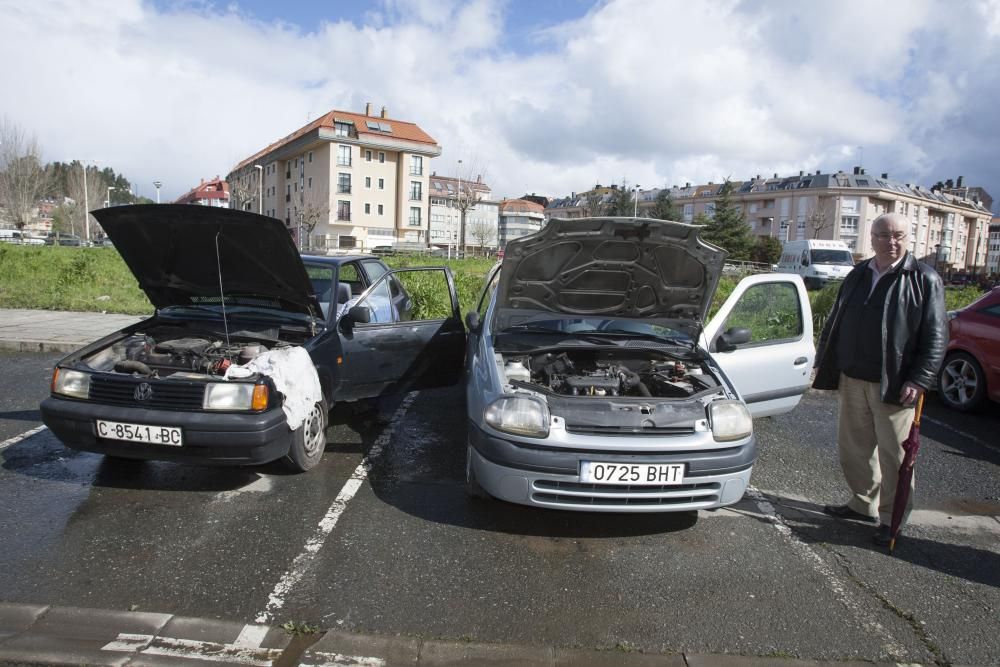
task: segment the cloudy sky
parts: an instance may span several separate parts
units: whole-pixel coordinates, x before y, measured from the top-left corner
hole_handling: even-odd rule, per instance
[[[458,159],[482,172],[498,197],[530,192],[558,196],[613,182],[656,186],[746,178],[758,174],[848,170],[860,163],[871,173],[889,172],[891,179],[927,185],[961,175],[1000,198],[1000,113],[1000,0],[892,0],[825,3],[776,0],[545,0],[335,0],[309,2],[164,0],[0,0],[0,114],[37,136],[47,160],[96,159],[129,177],[142,195],[153,196],[153,180],[162,180],[164,198],[178,196],[202,179],[225,174],[236,162],[330,109],[362,111],[366,102],[389,107],[391,117],[416,122],[438,141],[444,152],[430,167],[439,173],[454,174]]]

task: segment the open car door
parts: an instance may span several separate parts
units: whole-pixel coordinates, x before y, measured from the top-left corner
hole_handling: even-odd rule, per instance
[[[809,386],[815,355],[811,307],[803,281],[799,275],[773,273],[754,275],[743,279],[704,329],[702,342],[738,390],[753,417],[781,414],[794,409]],[[749,340],[746,333],[739,329],[749,330]]]
[[[356,303],[347,303],[336,324],[342,347],[340,396],[345,400],[374,397],[387,393],[455,384],[462,375],[465,346],[465,330],[461,320],[457,293],[452,273],[446,266],[414,269],[398,269],[384,274],[359,296]]]

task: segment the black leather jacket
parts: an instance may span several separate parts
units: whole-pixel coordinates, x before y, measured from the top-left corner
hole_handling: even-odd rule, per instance
[[[944,287],[941,279],[931,267],[914,259],[908,252],[893,277],[894,282],[887,294],[882,328],[883,348],[883,367],[880,388],[881,397],[884,402],[899,405],[899,397],[903,384],[908,381],[927,390],[935,385],[937,372],[943,360],[949,336],[944,301]],[[816,360],[817,372],[813,387],[817,389],[837,389],[840,375],[836,341],[839,331],[841,310],[861,281],[873,258],[860,263],[849,273],[839,291],[820,338]]]

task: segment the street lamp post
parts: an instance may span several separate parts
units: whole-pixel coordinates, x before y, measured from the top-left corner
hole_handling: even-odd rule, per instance
[[[262,216],[262,208],[263,186],[263,166],[255,163],[254,167],[258,172],[258,213]],[[301,239],[300,244],[301,246]]]
[[[635,192],[634,209],[633,217],[637,217],[637,208],[638,204],[639,192],[640,185],[636,184],[634,187]]]
[[[159,204],[160,202],[160,189],[162,185],[162,181],[154,181],[153,184],[156,189],[156,203]]]
[[[107,194],[105,204],[105,208],[110,207],[111,200],[110,199],[110,195],[111,191],[116,190],[116,187],[110,185],[107,189]]]
[[[462,159],[457,160],[458,182],[458,189],[456,195],[456,204],[458,209],[459,219],[459,234],[461,237],[464,231],[461,224],[462,219],[461,196],[461,171]],[[456,259],[458,255],[458,248],[464,244],[464,239],[458,238],[456,241]]]
[[[89,224],[89,204],[87,180],[87,171],[85,162],[82,162],[83,174],[84,197],[85,201],[84,211],[85,225],[85,238],[88,242],[90,235]]]

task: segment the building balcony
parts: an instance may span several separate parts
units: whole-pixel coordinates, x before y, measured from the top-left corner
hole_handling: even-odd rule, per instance
[[[345,186],[341,185],[338,185],[337,190],[337,194],[349,194],[353,191],[350,185]]]
[[[409,175],[414,176],[421,176],[423,175],[423,171],[422,169],[418,169],[410,168],[409,173]]]
[[[348,167],[352,165],[352,163],[351,159],[347,159],[339,158],[337,160],[337,165],[340,166],[348,166]]]
[[[350,213],[338,213],[336,219],[338,221],[343,221],[347,222],[351,221],[351,217]]]

